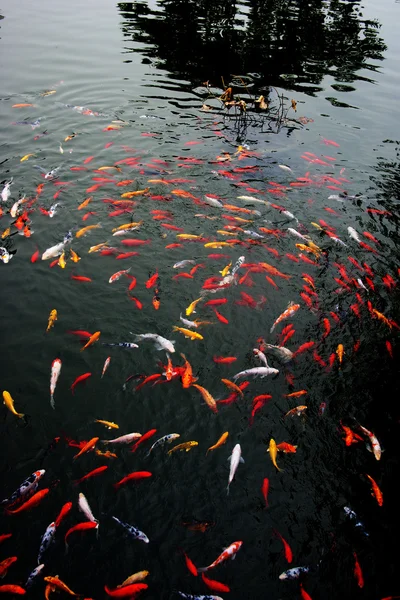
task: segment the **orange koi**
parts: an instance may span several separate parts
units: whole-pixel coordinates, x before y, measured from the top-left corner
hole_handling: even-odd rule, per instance
[[[185,388],[189,388],[193,383],[193,382],[197,381],[197,378],[194,378],[193,375],[192,368],[190,364],[187,360],[185,355],[182,352],[181,355],[185,362],[184,369],[184,370],[181,377],[182,383],[182,387]]]
[[[370,475],[366,474],[366,475],[371,482],[372,488],[372,494],[375,498],[379,506],[383,506],[383,495],[380,489],[375,481]]]
[[[212,451],[218,448],[224,444],[225,444],[226,441],[229,435],[229,432],[224,432],[215,444],[208,448],[206,454],[207,455],[209,451]]]
[[[207,390],[203,387],[199,385],[194,383],[193,386],[199,390],[202,396],[206,403],[214,413],[218,413],[217,405],[215,400]]]
[[[337,354],[339,361],[340,366],[342,363],[344,353],[345,355],[343,344],[339,344],[336,350],[336,354]]]
[[[237,393],[242,397],[244,396],[243,393],[243,391],[234,383],[227,379],[221,379],[222,382],[229,388],[233,391]]]
[[[93,333],[86,344],[82,347],[81,352],[94,343],[98,340],[102,332],[98,331],[94,333]]]
[[[100,438],[98,437],[94,437],[84,445],[80,452],[73,457],[73,460],[77,459],[78,457],[87,452],[93,449],[96,444]]]

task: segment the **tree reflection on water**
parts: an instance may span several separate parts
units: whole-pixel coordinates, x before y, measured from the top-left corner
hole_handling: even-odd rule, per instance
[[[121,25],[125,38],[140,44],[140,51],[155,65],[172,73],[175,78],[198,84],[206,79],[219,86],[223,75],[227,84],[231,74],[241,75],[252,73],[258,90],[271,85],[289,87],[312,95],[321,89],[321,81],[326,74],[334,77],[337,91],[350,91],[354,89],[350,84],[358,80],[371,81],[386,48],[383,40],[379,35],[380,25],[377,20],[364,20],[360,3],[335,0],[310,0],[306,2],[291,0],[248,0],[241,2],[226,0],[158,0],[156,10],[151,9],[146,2],[126,2],[117,4],[123,19]]]

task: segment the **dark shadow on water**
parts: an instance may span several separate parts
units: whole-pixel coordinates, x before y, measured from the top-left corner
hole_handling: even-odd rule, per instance
[[[380,24],[377,20],[364,20],[361,5],[357,2],[351,2],[312,0],[308,2],[275,0],[248,0],[244,2],[232,2],[225,0],[158,0],[156,10],[152,10],[146,2],[117,3],[122,18],[121,25],[125,40],[140,44],[138,51],[155,66],[171,73],[173,77],[197,85],[205,80],[220,87],[222,75],[227,85],[231,75],[252,75],[255,91],[262,91],[264,86],[280,86],[313,95],[321,89],[321,83],[325,75],[330,75],[338,85],[353,90],[349,84],[360,80],[374,82],[373,72],[378,70],[386,46],[379,34]]]

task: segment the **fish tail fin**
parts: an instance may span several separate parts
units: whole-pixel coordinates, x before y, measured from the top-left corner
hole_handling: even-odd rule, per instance
[[[114,489],[117,490],[119,489],[120,485],[119,483],[114,483],[116,484],[113,484]]]
[[[55,409],[55,404],[54,400],[53,395],[51,395],[50,400],[50,404],[53,409]]]
[[[22,419],[26,418],[25,417],[25,414],[21,413],[17,413],[17,416]]]
[[[197,568],[197,571],[200,573],[206,572],[207,571],[207,567],[203,567],[205,568]]]
[[[227,490],[227,496],[229,496],[229,485],[228,483]]]

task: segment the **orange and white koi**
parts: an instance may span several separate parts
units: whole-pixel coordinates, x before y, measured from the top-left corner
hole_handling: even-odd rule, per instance
[[[237,553],[240,549],[243,543],[242,541],[236,541],[228,546],[220,555],[215,561],[208,566],[203,568],[197,568],[198,572],[205,572],[214,568],[229,559],[234,558]]]
[[[374,434],[363,426],[359,425],[359,427],[363,433],[367,436],[371,444],[372,450],[375,457],[378,461],[380,460],[382,452],[381,447],[378,440]]]
[[[131,268],[130,266],[129,268],[125,270],[121,270],[115,273],[110,277],[109,282],[109,283],[113,283],[118,280],[124,275],[126,275],[130,272]]]
[[[301,416],[303,413],[307,408],[308,407],[304,405],[300,405],[290,410],[284,415],[285,417],[290,416],[295,416],[293,415]]]
[[[295,304],[292,302],[290,302],[287,309],[276,319],[271,327],[270,332],[271,334],[277,325],[284,320],[292,316],[297,312],[300,307],[300,305],[299,304]]]

